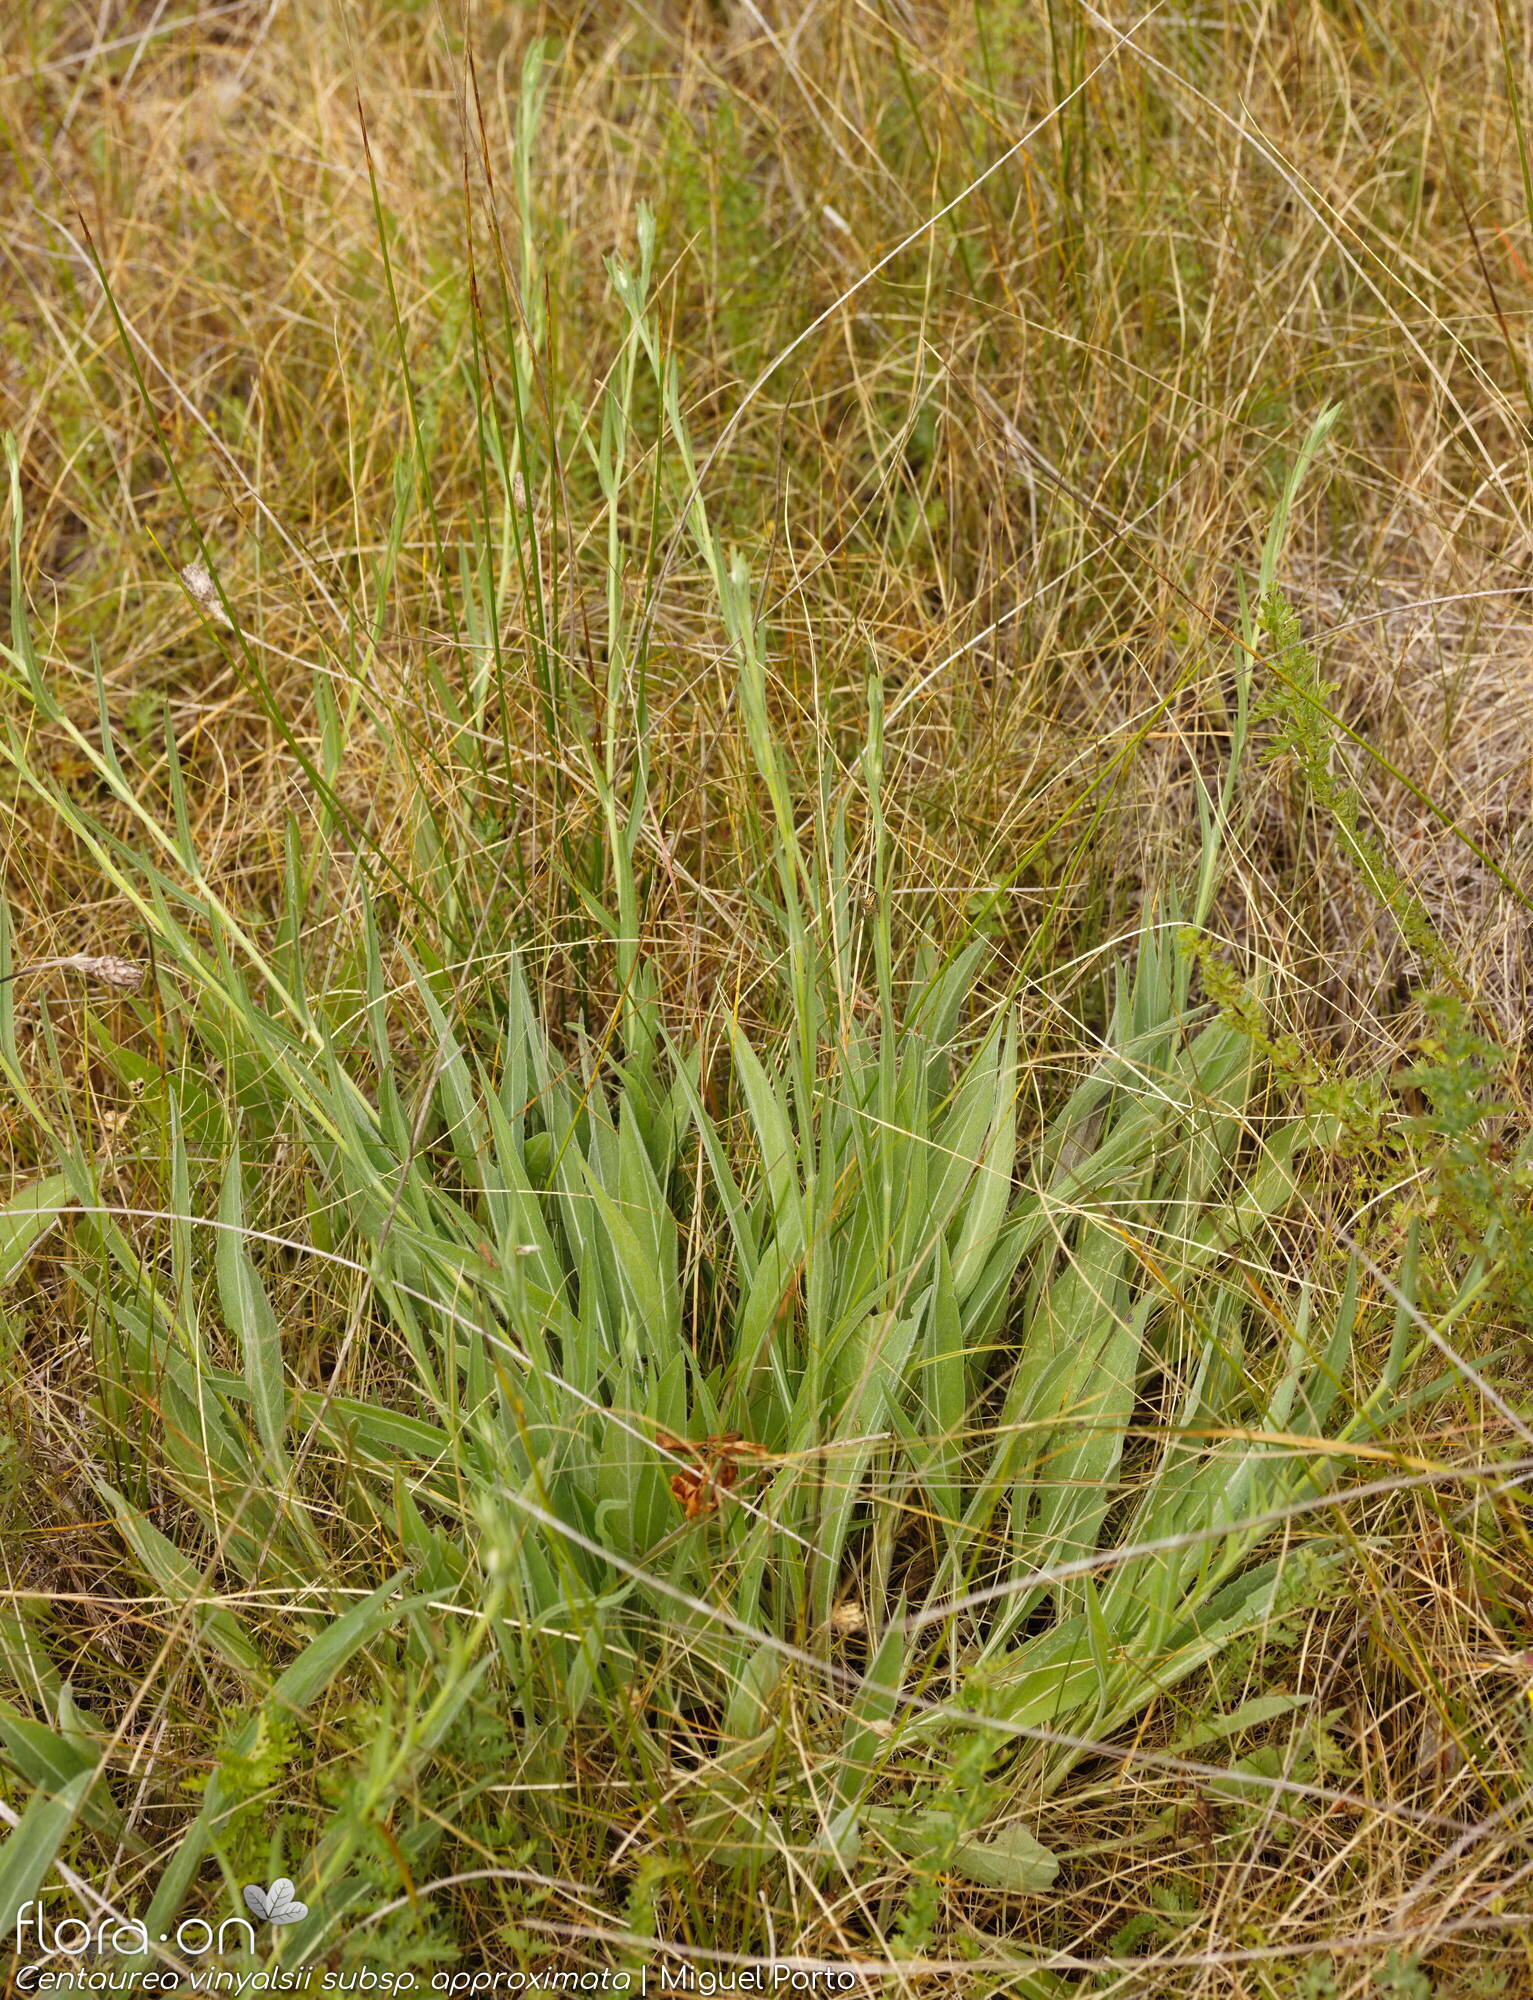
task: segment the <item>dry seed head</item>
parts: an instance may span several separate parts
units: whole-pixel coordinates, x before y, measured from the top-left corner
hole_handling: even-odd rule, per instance
[[[201,560],[194,560],[182,567],[179,573],[181,580],[200,609],[213,621],[232,630],[232,622],[224,609],[211,574]]]
[[[137,990],[143,983],[146,969],[143,963],[111,955],[101,956],[90,956],[82,954],[67,962],[87,976],[95,979],[108,986],[127,991]]]
[[[126,991],[136,990],[143,982],[146,970],[144,963],[112,955],[97,955],[81,953],[17,966],[8,977],[13,978],[55,970],[73,970],[110,987]]]

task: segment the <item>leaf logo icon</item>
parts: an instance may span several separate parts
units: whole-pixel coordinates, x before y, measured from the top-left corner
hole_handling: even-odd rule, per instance
[[[268,1922],[275,1926],[296,1923],[308,1915],[308,1906],[295,1898],[293,1882],[286,1878],[276,1878],[264,1892],[258,1885],[247,1885],[243,1891],[243,1898],[247,1907],[258,1920]]]

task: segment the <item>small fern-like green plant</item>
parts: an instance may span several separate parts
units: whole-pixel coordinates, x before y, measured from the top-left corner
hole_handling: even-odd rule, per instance
[[[1261,599],[1258,623],[1267,646],[1265,661],[1267,684],[1254,713],[1273,727],[1267,758],[1291,757],[1302,774],[1317,809],[1330,817],[1341,842],[1380,904],[1390,913],[1407,948],[1456,985],[1459,979],[1446,945],[1416,892],[1390,859],[1380,839],[1366,823],[1366,807],[1356,784],[1338,765],[1335,753],[1339,727],[1334,713],[1337,685],[1323,679],[1312,651],[1305,641],[1297,612],[1282,592],[1270,588]]]
[[[1407,1129],[1425,1143],[1432,1211],[1447,1234],[1450,1254],[1462,1277],[1460,1298],[1481,1287],[1497,1311],[1524,1327],[1533,1326],[1533,1155],[1528,1144],[1509,1155],[1500,1131],[1515,1110],[1507,1093],[1512,1059],[1509,1051],[1477,1029],[1458,996],[1436,994],[1423,1000],[1430,1026],[1419,1047],[1420,1060],[1406,1077],[1426,1097],[1428,1110],[1408,1122]]]

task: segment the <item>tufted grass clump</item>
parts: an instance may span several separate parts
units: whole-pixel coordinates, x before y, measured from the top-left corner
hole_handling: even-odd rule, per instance
[[[1500,6],[1151,9],[1131,24],[1073,0],[953,8],[680,6],[105,9],[45,0],[0,18],[3,891],[0,912],[0,1914],[143,1926],[130,1969],[416,1982],[492,1973],[676,1990],[835,1974],[870,1994],[1465,1995],[1528,1983],[1528,1295],[1528,409],[1522,298],[1531,273],[1520,25]]]

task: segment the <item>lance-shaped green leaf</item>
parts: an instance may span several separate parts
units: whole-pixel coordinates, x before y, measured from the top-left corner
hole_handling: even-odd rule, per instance
[[[216,1268],[220,1301],[227,1323],[240,1345],[258,1433],[268,1455],[272,1475],[285,1477],[289,1471],[285,1448],[287,1405],[279,1322],[245,1248],[241,1160],[237,1141],[225,1173],[220,1202]]]

